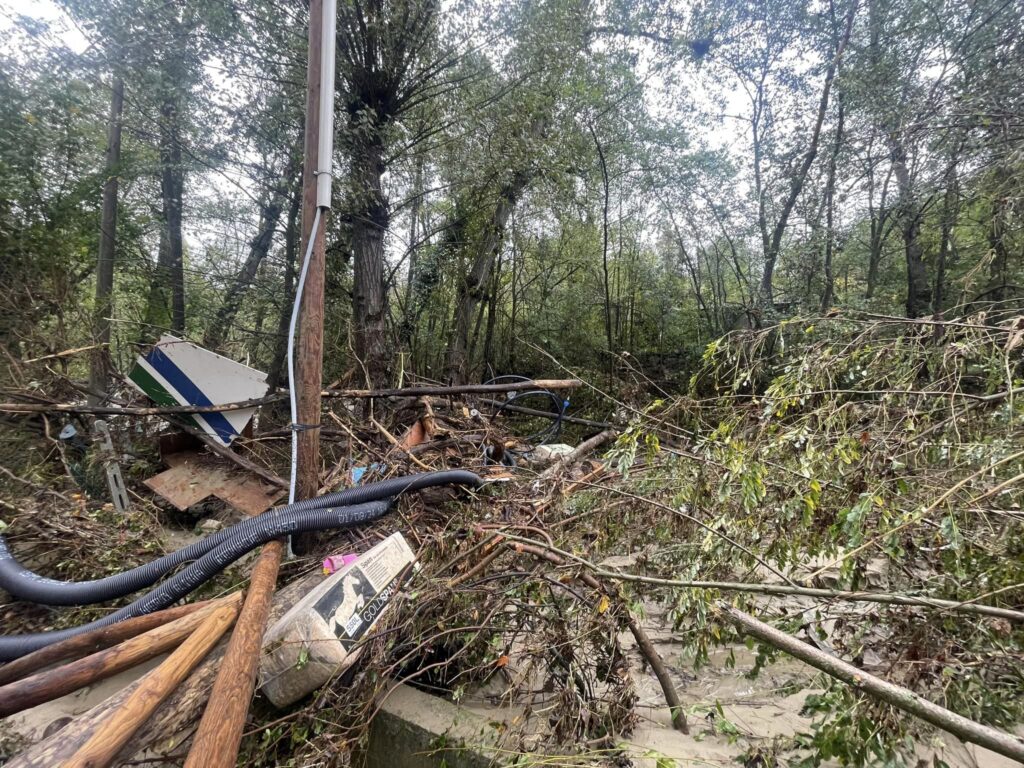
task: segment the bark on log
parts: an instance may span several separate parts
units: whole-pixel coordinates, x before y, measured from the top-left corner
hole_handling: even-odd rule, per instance
[[[139,729],[117,757],[124,762],[135,757],[172,754],[187,740],[187,735],[201,715],[228,645],[223,641],[164,702]],[[5,768],[47,768],[64,763],[85,743],[108,714],[122,705],[141,682],[141,678],[81,715],[45,739],[32,746],[9,762]],[[268,622],[276,621],[296,600],[322,578],[322,573],[315,572],[296,580],[275,594]]]
[[[104,768],[114,760],[120,750],[170,693],[185,680],[198,663],[208,654],[234,622],[238,614],[239,607],[236,601],[215,607],[202,623],[160,666],[148,673],[121,706],[106,718],[87,741],[66,764],[66,768]]]
[[[8,684],[60,662],[81,658],[118,644],[131,638],[190,614],[210,604],[209,600],[167,609],[97,629],[46,647],[8,663],[0,667],[0,685]]]
[[[240,604],[240,594],[236,594],[157,627],[114,646],[56,668],[41,672],[0,687],[0,717],[5,717],[60,697],[154,658],[176,647],[199,627],[215,610]]]
[[[253,568],[249,592],[236,628],[233,633],[184,768],[229,768],[236,764],[245,721],[253,695],[263,637],[276,584],[283,548],[281,540],[266,544]]]
[[[617,432],[613,430],[605,430],[580,444],[572,451],[556,459],[554,463],[541,474],[542,479],[551,478],[564,468],[570,466],[588,455],[606,443],[615,438]]]

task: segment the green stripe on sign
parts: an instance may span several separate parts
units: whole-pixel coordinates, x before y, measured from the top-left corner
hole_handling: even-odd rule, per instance
[[[137,364],[129,373],[129,378],[135,383],[157,404],[163,406],[180,406],[177,400],[142,366]],[[198,429],[205,432],[205,425],[199,422],[193,414],[178,414]]]

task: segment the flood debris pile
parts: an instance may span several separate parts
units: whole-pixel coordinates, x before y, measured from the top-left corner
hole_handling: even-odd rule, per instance
[[[324,535],[314,555],[287,561],[270,609],[271,624],[324,581],[323,556],[362,552],[400,530],[419,566],[391,599],[391,608],[358,643],[359,659],[308,696],[279,710],[258,695],[244,730],[239,760],[248,765],[341,765],[360,760],[372,722],[398,681],[497,718],[486,742],[498,762],[596,764],[688,757],[754,765],[936,760],[957,764],[978,756],[1024,754],[1019,732],[1024,696],[1024,561],[1021,536],[1024,420],[1020,319],[972,316],[953,321],[913,321],[848,313],[735,334],[709,346],[686,394],[624,398],[598,389],[599,376],[581,376],[592,408],[584,412],[520,401],[512,412],[501,393],[429,393],[329,401],[324,414],[322,489],[419,472],[465,468],[485,478],[480,489],[437,488],[400,500],[394,515],[355,530]],[[220,515],[230,525],[239,515],[214,493],[181,510],[142,483],[165,468],[151,448],[125,467],[134,507],[117,529],[99,499],[37,474],[10,471],[4,516],[12,546],[41,570],[79,579],[124,567],[94,555],[113,550],[145,562],[160,528]],[[224,652],[223,643],[204,654],[112,759],[185,759]],[[136,638],[158,631],[165,650],[178,649],[218,612],[229,614],[249,563],[245,561],[209,584],[196,602],[137,627]],[[142,685],[136,680],[46,738],[40,729],[16,765],[39,765],[57,742],[81,744]],[[288,436],[265,405],[252,436],[239,438],[232,452],[270,476],[283,474]],[[106,415],[121,450],[154,441],[164,416]],[[81,622],[88,610],[49,612],[6,601],[6,624],[17,630]],[[190,448],[228,476],[252,470],[201,446]],[[559,445],[530,442],[552,420],[560,423]],[[109,634],[105,654],[132,639]],[[0,667],[5,687],[17,683],[11,667]],[[78,519],[86,535],[67,548]],[[653,732],[659,746],[637,750]],[[49,560],[40,544],[55,541]]]

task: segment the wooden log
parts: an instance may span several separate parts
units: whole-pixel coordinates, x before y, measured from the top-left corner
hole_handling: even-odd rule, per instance
[[[242,610],[238,625],[233,633],[192,746],[185,764],[186,768],[225,768],[235,765],[246,717],[253,695],[263,636],[276,583],[283,547],[282,541],[272,541],[265,546],[253,568],[248,597]]]
[[[64,764],[110,714],[120,708],[138,688],[144,678],[141,677],[81,715],[55,733],[30,747],[7,763],[4,768],[48,768]]]
[[[188,615],[210,604],[210,601],[202,601],[167,609],[96,629],[40,649],[0,667],[0,687],[58,663],[81,658],[104,649]]]
[[[217,601],[213,601],[193,612],[124,641],[119,644],[59,667],[38,673],[0,687],[0,716],[5,717],[60,697],[86,686],[107,678],[162,654],[177,646],[190,635],[215,611],[227,606],[237,608],[241,602],[241,592]]]
[[[74,413],[141,416],[152,416],[233,411],[255,407],[287,399],[288,394],[276,393],[262,398],[211,406],[172,406],[150,407],[128,406],[93,406],[71,403],[0,403],[0,412],[17,413]],[[325,390],[320,393],[322,398],[361,399],[396,397],[418,398],[424,396],[444,397],[461,394],[488,394],[535,389],[561,390],[578,388],[583,385],[579,379],[562,380],[536,380],[503,384],[474,384],[447,386],[428,386],[370,390],[365,389]]]
[[[238,601],[218,605],[195,631],[158,667],[146,675],[119,708],[113,711],[96,729],[90,738],[66,764],[64,768],[102,768],[110,764],[130,738],[174,689],[181,683],[210,651],[234,622],[239,612]]]
[[[483,394],[540,389],[561,390],[579,388],[583,382],[577,379],[557,380],[542,379],[504,384],[474,384],[443,386],[426,386],[391,389],[363,390],[324,390],[322,397],[363,399],[393,397],[413,397],[432,396],[443,397],[462,394]]]
[[[936,727],[952,734],[963,741],[976,744],[1006,757],[1024,763],[1024,739],[978,723],[931,702],[911,691],[874,676],[857,667],[809,645],[723,602],[717,606],[737,627],[761,641],[802,661],[870,696],[917,717]]]
[[[570,423],[600,429],[614,429],[615,425],[609,422],[592,420],[570,415],[560,415],[556,412],[537,409],[523,406],[506,404],[501,401],[487,398],[480,398],[479,402],[510,412],[546,418],[552,420],[558,419],[565,423]]]
[[[557,458],[551,467],[547,468],[540,476],[543,479],[551,478],[564,468],[570,466],[588,455],[606,443],[615,438],[617,433],[613,430],[606,430],[581,443],[569,453]]]
[[[226,643],[222,642],[167,699],[139,729],[122,751],[120,757],[126,760],[135,757],[175,754],[182,742],[182,734],[190,734],[203,711],[226,649]],[[118,708],[137,687],[140,681],[135,682],[76,718],[55,733],[31,746],[8,763],[4,768],[47,768],[64,763],[85,743],[110,712]],[[303,595],[324,578],[318,570],[285,586],[274,596],[269,621],[275,621]]]

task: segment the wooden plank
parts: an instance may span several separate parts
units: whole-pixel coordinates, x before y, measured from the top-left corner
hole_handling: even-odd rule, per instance
[[[247,516],[255,516],[269,509],[284,493],[283,488],[271,484],[247,472],[235,468],[216,458],[194,451],[184,451],[180,453],[166,455],[165,460],[171,468],[144,481],[145,485],[182,511],[210,496],[219,498]]]

